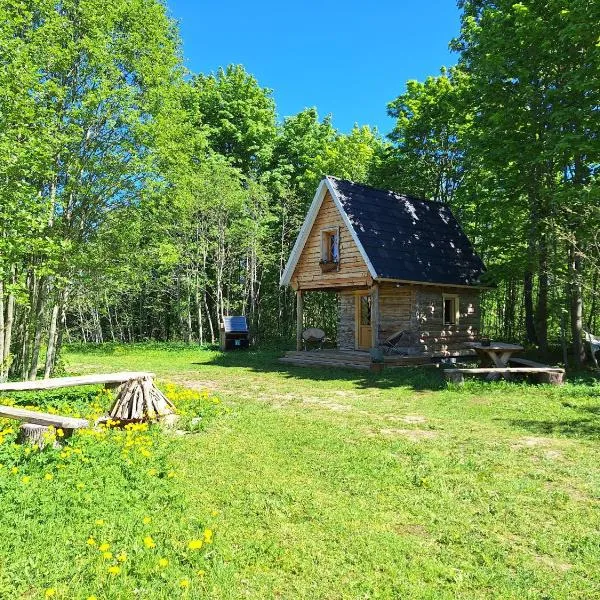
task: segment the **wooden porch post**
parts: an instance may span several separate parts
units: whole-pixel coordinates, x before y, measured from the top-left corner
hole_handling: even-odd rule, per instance
[[[374,282],[371,293],[371,347],[376,349],[379,345],[379,327],[380,321],[379,290],[378,283]]]
[[[296,294],[297,323],[296,340],[296,348],[298,351],[302,350],[302,343],[303,321],[303,292],[297,289]]]

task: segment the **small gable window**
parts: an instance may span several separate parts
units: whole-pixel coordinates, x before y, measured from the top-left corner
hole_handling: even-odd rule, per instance
[[[454,325],[458,324],[459,316],[459,299],[458,295],[443,294],[443,321],[444,325]]]
[[[337,227],[322,230],[321,235],[321,259],[320,263],[324,271],[325,270],[334,270],[338,268],[339,264],[339,228]]]

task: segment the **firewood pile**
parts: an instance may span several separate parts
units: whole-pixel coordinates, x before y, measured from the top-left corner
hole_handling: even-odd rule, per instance
[[[109,413],[111,419],[123,421],[143,421],[148,420],[155,421],[175,413],[175,408],[173,404],[153,383],[152,377],[139,377],[125,382],[120,388],[116,400]]]

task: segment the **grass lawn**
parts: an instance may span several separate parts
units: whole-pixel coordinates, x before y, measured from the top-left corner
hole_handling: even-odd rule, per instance
[[[205,578],[184,591],[191,598],[600,598],[600,383],[581,380],[559,387],[474,382],[449,390],[434,368],[389,370],[379,377],[353,371],[295,368],[278,364],[274,353],[258,352],[221,354],[193,348],[109,347],[89,352],[72,351],[65,356],[69,372],[80,373],[135,369],[153,370],[160,379],[215,392],[231,410],[212,421],[206,431],[177,438],[170,459],[182,493],[199,518],[215,513],[215,540]]]

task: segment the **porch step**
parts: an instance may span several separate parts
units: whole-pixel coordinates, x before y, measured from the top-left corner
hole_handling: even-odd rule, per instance
[[[289,351],[278,361],[288,364],[292,364],[300,366],[315,366],[359,369],[368,370],[372,365],[370,353],[365,352],[346,350],[324,350],[322,351]],[[384,359],[385,368],[389,368],[407,366],[416,366],[432,364],[431,357],[427,355],[417,355],[409,356],[387,355]]]
[[[325,367],[346,368],[368,370],[370,367],[370,362],[358,362],[346,360],[340,360],[321,357],[308,358],[288,357],[281,357],[279,362],[301,366],[310,367],[314,366],[321,367]]]

